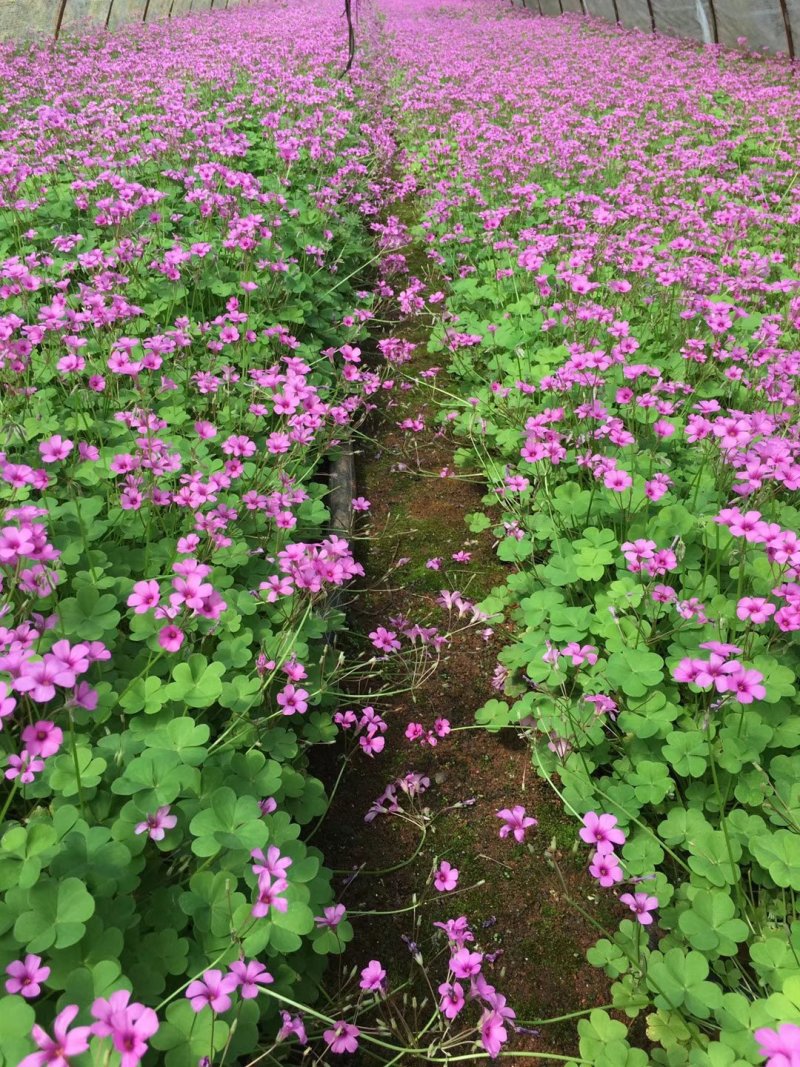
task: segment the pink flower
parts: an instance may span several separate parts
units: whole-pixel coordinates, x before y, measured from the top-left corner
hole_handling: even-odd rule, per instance
[[[260,875],[258,885],[258,897],[251,911],[252,916],[256,918],[267,917],[270,907],[285,914],[288,909],[288,900],[282,895],[288,887],[287,880],[280,878],[274,880],[268,875]]]
[[[142,1058],[148,1050],[148,1041],[159,1028],[158,1020],[155,1011],[138,1003],[128,1004],[130,994],[126,989],[114,993],[107,999],[97,998],[92,1005],[92,1014],[98,1020],[92,1027],[92,1032],[101,1037],[111,1037],[116,1050],[121,1053],[120,1067],[139,1067]]]
[[[362,990],[373,992],[384,992],[384,985],[386,977],[386,972],[379,961],[375,960],[371,960],[367,966],[361,970],[361,979],[359,985]]]
[[[763,699],[766,695],[766,689],[762,684],[764,677],[758,670],[743,668],[738,662],[726,663],[722,669],[726,676],[718,679],[716,684],[719,692],[730,692],[734,699],[740,703],[747,704]]]
[[[671,437],[675,432],[675,426],[664,419],[658,419],[653,425],[653,432],[660,438],[665,439]]]
[[[775,613],[776,607],[764,598],[758,598],[744,597],[738,601],[736,612],[737,618],[742,621],[748,620],[755,624],[761,624],[767,621],[769,617]]]
[[[186,990],[186,996],[195,1012],[199,1012],[209,1005],[214,1013],[221,1013],[227,1011],[231,1006],[231,999],[230,995],[240,984],[239,980],[235,974],[223,975],[219,969],[211,969],[204,973],[202,979],[193,981]]]
[[[70,1059],[88,1050],[88,1039],[92,1029],[87,1026],[76,1027],[70,1031],[68,1028],[80,1010],[77,1005],[69,1005],[56,1016],[54,1023],[54,1038],[50,1037],[39,1025],[33,1025],[32,1036],[40,1051],[28,1055],[19,1063],[18,1067],[69,1067]]]
[[[696,683],[699,675],[704,666],[704,661],[686,657],[680,660],[678,664],[673,670],[673,678],[677,681],[687,683]]]
[[[147,832],[150,839],[159,841],[164,839],[166,831],[175,827],[177,823],[177,817],[170,814],[169,804],[157,809],[156,814],[148,814],[143,822],[136,825],[134,833],[138,835]]]
[[[276,1036],[276,1041],[285,1041],[291,1036],[295,1036],[302,1045],[307,1044],[307,1036],[301,1015],[292,1017],[289,1012],[282,1010],[281,1012],[282,1024]]]
[[[29,784],[34,781],[35,775],[44,770],[44,761],[31,755],[27,750],[23,750],[19,755],[9,753],[8,760],[9,765],[4,775],[7,780],[12,780],[18,777],[22,784]]]
[[[10,694],[10,690],[8,686],[5,682],[0,681],[0,729],[2,729],[2,720],[12,714],[16,706],[16,700]]]
[[[41,984],[50,976],[50,968],[41,964],[41,957],[33,954],[27,954],[23,960],[15,960],[6,967],[6,973],[10,976],[5,985],[6,991],[11,994],[19,994],[28,1000],[37,997],[41,991]]]
[[[309,694],[304,688],[297,688],[291,684],[287,684],[276,696],[277,703],[282,709],[284,715],[302,714],[306,712],[308,707],[307,699]]]
[[[619,864],[619,859],[613,851],[602,851],[598,850],[592,856],[589,871],[599,882],[602,887],[609,887],[623,880],[623,872]]]
[[[622,492],[627,489],[632,485],[632,478],[626,471],[618,470],[612,470],[606,472],[603,477],[603,482],[606,487],[616,492]]]
[[[318,927],[325,927],[333,929],[345,918],[346,908],[342,903],[336,905],[323,908],[323,915],[315,917],[314,921]]]
[[[179,650],[183,643],[185,638],[184,632],[178,627],[172,624],[168,624],[159,631],[158,640],[159,645],[167,652],[175,652]]]
[[[498,1012],[488,1008],[483,1014],[479,1022],[481,1034],[481,1041],[490,1058],[494,1059],[499,1055],[502,1045],[508,1040],[508,1034],[505,1024],[505,1018]]]
[[[160,590],[157,580],[144,580],[135,583],[133,589],[126,602],[128,606],[133,608],[135,614],[143,614],[159,605],[160,597]]]
[[[579,835],[584,842],[591,844],[606,843],[610,845],[624,845],[626,838],[624,833],[617,825],[617,818],[611,814],[598,814],[590,810],[583,818],[583,828],[579,831]]]
[[[452,867],[450,863],[446,861],[442,861],[435,875],[434,882],[435,887],[438,891],[443,892],[454,890],[457,886],[459,874],[458,869]]]
[[[34,756],[39,756],[45,759],[57,753],[60,749],[63,742],[63,731],[53,723],[48,721],[40,721],[26,727],[22,731],[21,738],[29,753]]]
[[[58,435],[55,435],[46,441],[39,443],[39,449],[43,462],[48,463],[53,463],[65,459],[69,454],[73,448],[73,442]]]
[[[448,1020],[454,1019],[462,1009],[465,1003],[465,998],[463,988],[459,982],[452,983],[444,982],[437,987],[441,998],[439,1004],[440,1010]]]
[[[257,861],[252,866],[252,870],[259,878],[263,875],[278,879],[285,879],[287,871],[292,864],[291,858],[282,855],[278,846],[269,846],[266,857],[261,849],[255,849],[251,851],[251,858]]]
[[[523,842],[528,828],[537,826],[539,821],[532,817],[527,816],[525,806],[517,805],[510,809],[501,809],[495,816],[505,821],[499,832],[499,837],[504,838],[512,833],[517,842]]]
[[[264,985],[270,984],[274,981],[273,977],[259,961],[254,960],[249,962],[245,961],[234,961],[229,968],[230,973],[235,979],[240,990],[240,994],[243,999],[253,999],[257,997],[260,991],[259,984]]]
[[[335,1054],[350,1053],[355,1053],[358,1047],[358,1038],[361,1032],[357,1027],[344,1021],[339,1021],[334,1023],[332,1028],[324,1031],[323,1036],[329,1047],[330,1051]]]
[[[648,895],[647,893],[639,892],[634,894],[625,893],[620,896],[620,902],[627,905],[631,911],[635,913],[637,921],[642,925],[651,925],[654,919],[650,913],[658,907],[659,903],[657,897]]]
[[[800,1026],[792,1023],[779,1024],[776,1030],[768,1028],[761,1028],[755,1031],[754,1037],[760,1046],[758,1050],[759,1055],[767,1057],[766,1067],[796,1067],[800,1061]]]
[[[450,961],[450,969],[457,978],[470,978],[480,972],[483,959],[483,954],[476,952],[472,952],[467,948],[460,948],[453,956]]]
[[[28,661],[22,665],[19,676],[13,682],[14,688],[20,692],[29,692],[31,699],[38,703],[46,703],[54,698],[57,675],[61,674],[58,667],[52,658],[34,662]]]
[[[374,647],[381,651],[389,652],[399,650],[401,645],[397,638],[396,632],[388,630],[381,625],[369,634],[369,636]]]
[[[358,497],[351,500],[351,505],[354,511],[365,512],[371,509],[371,502],[363,497]]]

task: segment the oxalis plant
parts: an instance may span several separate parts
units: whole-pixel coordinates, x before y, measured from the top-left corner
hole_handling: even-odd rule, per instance
[[[345,619],[329,595],[362,572],[347,541],[329,530],[321,466],[363,417],[382,378],[360,363],[358,341],[374,311],[366,281],[377,250],[368,223],[383,203],[388,130],[365,103],[366,74],[341,82],[338,27],[328,11],[275,8],[270,21],[254,24],[239,13],[99,36],[0,50],[4,131],[0,188],[0,364],[3,440],[0,462],[0,747],[2,751],[0,903],[0,1062],[10,1065],[237,1062],[281,1029],[280,1004],[316,1000],[327,955],[340,954],[352,930],[314,922],[335,902],[331,872],[303,832],[328,809],[323,786],[307,772],[307,747],[337,734],[331,717],[345,679],[373,676],[376,648],[365,635],[361,652],[345,661],[330,641]],[[392,639],[414,666],[436,653],[435,631]],[[359,757],[379,752],[380,724],[361,715]]]
[[[798,551],[796,385],[800,277],[796,241],[796,90],[785,65],[625,35],[587,24],[538,22],[514,13],[497,20],[483,3],[470,4],[471,19],[450,19],[444,54],[425,8],[393,38],[394,57],[421,76],[396,87],[406,168],[424,203],[416,233],[437,274],[437,292],[420,294],[427,312],[440,320],[429,350],[448,362],[449,382],[431,389],[442,423],[455,431],[463,471],[486,478],[486,509],[467,518],[472,532],[491,530],[509,577],[479,606],[489,614],[504,612],[516,635],[499,656],[495,698],[477,712],[481,728],[516,731],[529,740],[533,764],[576,818],[590,876],[619,901],[620,928],[600,931],[588,958],[610,976],[615,1018],[600,1010],[579,1024],[581,1057],[595,1064],[793,1064],[800,1048],[800,982],[795,895],[800,886],[800,841],[797,808]],[[633,1048],[622,1020],[644,1016],[648,1047]],[[677,75],[664,85],[665,64]]]

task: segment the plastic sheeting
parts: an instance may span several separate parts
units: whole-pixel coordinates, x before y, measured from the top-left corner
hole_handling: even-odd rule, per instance
[[[617,7],[621,24],[628,28],[651,32],[651,19],[647,0],[617,0]]]
[[[585,13],[609,21],[618,21],[624,27],[649,32],[654,28],[668,35],[737,48],[745,47],[750,51],[800,55],[800,0],[582,0],[580,4]],[[559,14],[561,10],[577,11],[574,0],[563,0],[556,11],[556,0],[538,0],[544,14]],[[536,9],[537,0],[527,0],[527,7]]]
[[[89,30],[107,27],[113,29],[132,22],[156,21],[204,10],[222,10],[251,2],[247,0],[61,0],[0,0],[0,39],[22,39],[39,34],[73,33],[84,29]]]
[[[150,0],[149,6],[147,12],[147,21],[157,21],[169,17],[172,0]]]
[[[711,6],[711,0],[652,0],[656,29],[668,35],[698,40],[708,43],[714,43],[714,16]]]
[[[786,30],[779,0],[717,0],[715,6],[720,43],[736,48],[739,38],[746,38],[749,50],[765,50],[773,52],[787,50]]]
[[[615,21],[615,13],[613,0],[585,0],[586,13],[610,21]]]
[[[104,27],[109,11],[109,0],[71,0],[64,9],[61,30],[63,32],[85,27],[87,29]]]
[[[796,55],[800,54],[800,0],[787,0],[787,10],[793,45],[793,54]]]
[[[19,38],[29,36],[33,33],[46,33],[51,35],[55,33],[59,9],[54,0],[0,0],[0,38]]]
[[[137,21],[142,22],[144,17],[146,0],[113,0],[108,17],[108,29],[114,30],[129,22]],[[73,1],[68,0],[68,6]]]

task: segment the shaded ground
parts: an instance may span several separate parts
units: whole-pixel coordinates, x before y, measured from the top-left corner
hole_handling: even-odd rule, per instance
[[[532,770],[526,746],[509,731],[499,735],[472,728],[476,709],[497,693],[490,687],[497,654],[504,642],[502,628],[487,642],[476,628],[455,637],[432,677],[416,690],[377,703],[389,726],[386,750],[372,760],[358,753],[336,796],[323,828],[326,858],[334,868],[379,870],[396,866],[413,853],[419,838],[414,828],[385,816],[365,825],[364,814],[390,781],[413,770],[430,776],[429,805],[432,810],[475,800],[437,819],[415,861],[388,874],[360,874],[342,893],[348,911],[405,909],[430,875],[436,858],[447,859],[460,870],[459,888],[484,883],[452,900],[446,893],[425,908],[419,930],[430,930],[430,922],[466,914],[484,952],[497,954],[486,975],[508,999],[522,1024],[609,1003],[606,977],[585,962],[585,951],[599,936],[565,899],[565,890],[593,914],[600,915],[592,881],[585,872],[583,853],[575,855],[576,826],[562,813],[558,800]],[[422,385],[406,393],[394,392],[399,401],[374,419],[357,458],[358,492],[372,501],[368,521],[361,520],[360,557],[367,575],[353,596],[349,612],[354,632],[364,634],[396,615],[447,630],[447,613],[435,602],[440,589],[457,589],[477,601],[504,578],[505,568],[494,556],[491,531],[472,536],[464,525],[464,514],[481,509],[482,486],[474,480],[438,476],[443,467],[451,468],[455,444],[429,427],[421,434],[409,434],[396,426],[403,418],[434,413]],[[413,913],[359,918],[349,963],[379,958],[391,977],[408,971],[409,951],[402,935],[413,935]],[[576,1051],[575,1020],[543,1027],[538,1035],[515,1036],[510,1048],[571,1054]],[[499,839],[498,809],[522,803],[540,822],[525,845]],[[455,731],[434,749],[407,742],[403,735],[407,723],[419,720],[429,727],[437,716],[448,718]],[[428,324],[419,318],[402,323],[392,334],[423,341]],[[330,748],[322,753],[316,771],[330,784],[337,773],[336,755]],[[421,354],[403,370],[413,377],[434,362]],[[452,553],[465,548],[473,554],[469,565],[450,563]],[[441,572],[425,569],[429,557],[444,557]],[[545,860],[545,849],[552,852],[562,876]],[[441,964],[436,965],[436,982],[445,980]]]

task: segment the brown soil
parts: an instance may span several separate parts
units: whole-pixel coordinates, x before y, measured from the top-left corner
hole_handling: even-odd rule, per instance
[[[455,727],[473,727],[475,710],[497,694],[490,686],[497,655],[507,637],[500,626],[491,640],[484,641],[477,628],[456,637],[444,653],[437,671],[420,688],[375,703],[389,724],[386,749],[373,760],[357,753],[336,795],[320,835],[328,863],[335,868],[377,870],[394,866],[413,853],[419,837],[414,828],[385,815],[366,825],[363,815],[389,782],[413,769],[429,776],[432,785],[425,797],[432,811],[472,799],[475,803],[437,817],[416,860],[391,873],[339,878],[347,911],[405,909],[430,877],[436,859],[447,859],[460,870],[459,888],[483,884],[450,900],[445,893],[420,910],[419,937],[430,935],[432,921],[467,914],[482,952],[498,954],[486,973],[525,1024],[609,1003],[608,980],[585,961],[585,952],[599,934],[567,901],[567,894],[600,919],[603,906],[585,869],[584,848],[575,853],[576,829],[545,782],[535,776],[525,744],[509,730],[497,735],[478,729],[457,730],[432,749],[407,742],[403,731],[411,720],[428,726],[441,715]],[[454,441],[434,433],[429,388],[424,382],[408,392],[392,391],[397,401],[375,420],[357,458],[358,492],[372,502],[368,520],[360,520],[360,557],[367,575],[353,595],[348,613],[353,633],[365,634],[395,614],[448,630],[447,613],[435,602],[440,589],[458,589],[475,602],[504,580],[507,570],[494,554],[491,531],[472,536],[463,523],[466,513],[482,510],[480,481],[463,477],[438,477],[442,467],[453,468]],[[396,988],[409,972],[411,957],[402,935],[414,936],[413,911],[354,919],[356,934],[344,961],[348,966],[379,958]],[[514,1035],[506,1048],[570,1055],[577,1050],[575,1019],[539,1027],[539,1035]],[[523,846],[499,837],[498,809],[521,803],[540,821]],[[426,432],[411,435],[397,428],[397,421],[423,411],[429,416]],[[336,752],[326,749],[315,771],[330,783],[339,769]],[[402,323],[393,332],[420,342],[428,324],[418,319]],[[433,363],[420,343],[416,360],[403,369],[410,379]],[[452,553],[466,547],[473,555],[469,565],[450,563]],[[432,965],[431,982],[443,982],[446,959]],[[444,558],[441,572],[426,570],[424,561],[436,555]],[[411,557],[409,564],[393,569],[400,557]],[[547,850],[559,865],[560,876],[545,855]],[[531,1063],[510,1054],[505,1063]]]

